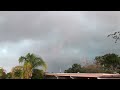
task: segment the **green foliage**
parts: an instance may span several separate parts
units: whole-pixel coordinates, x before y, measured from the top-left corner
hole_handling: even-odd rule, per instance
[[[103,56],[99,56],[95,58],[95,61],[96,63],[101,65],[104,69],[104,70],[108,71],[108,70],[112,71],[116,71],[120,66],[120,57],[117,55],[113,53],[111,54],[107,54]]]
[[[6,74],[4,69],[2,68],[0,68],[0,79],[5,79],[6,78]]]
[[[43,59],[39,57],[34,54],[31,54],[29,53],[25,56],[21,56],[19,59],[19,63],[23,63],[23,77],[24,79],[37,78],[35,77],[40,78],[42,77],[38,77],[36,73],[36,72],[40,74],[41,76],[41,71],[37,70],[36,68],[40,67],[39,66],[43,67],[43,71],[45,71],[47,69],[47,65],[46,64],[43,60]],[[35,71],[36,70],[38,71]],[[32,75],[33,74],[35,75]]]
[[[21,66],[16,66],[12,68],[11,72],[10,72],[6,74],[4,69],[2,68],[0,68],[0,79],[6,79],[4,78],[9,79],[42,79],[44,74],[44,72],[47,68],[47,66],[45,62],[44,63],[43,59],[33,54],[28,53],[26,56],[21,56],[19,59],[19,63],[23,63],[23,65]],[[39,67],[39,66],[43,68],[43,70],[36,69]]]
[[[47,69],[47,65],[46,64],[43,60],[42,58],[36,56],[36,55],[28,53],[26,56],[21,56],[19,59],[19,63],[24,63],[24,64],[29,62],[32,66],[32,69],[34,69],[38,67],[38,66],[42,66],[45,71]]]
[[[95,64],[88,65],[81,67],[81,65],[79,64],[74,64],[73,63],[72,68],[70,68],[64,71],[66,73],[79,73],[77,72],[82,73],[100,73],[104,72],[102,68],[99,66]]]
[[[32,67],[31,63],[27,62],[26,61],[23,67],[23,79],[30,79],[32,75]]]
[[[72,68],[70,68],[64,71],[66,73],[74,73],[83,72],[83,71],[80,64],[74,64],[73,63]]]
[[[37,69],[33,69],[32,78],[30,79],[43,79],[44,73],[44,71],[42,70]]]
[[[81,69],[84,69],[84,73],[103,73],[104,71],[101,67],[101,66],[94,64],[89,65],[85,66]]]
[[[9,73],[6,74],[6,79],[12,79],[12,75],[10,71]]]
[[[36,55],[28,53],[26,56],[21,56],[19,59],[19,63],[23,63],[23,66],[19,66],[13,67],[12,71],[6,74],[4,69],[2,68],[0,68],[0,79],[6,79],[4,78],[9,79],[43,79],[44,73],[45,69],[46,71],[47,66],[45,62],[39,57],[36,56]],[[82,73],[120,73],[120,58],[117,54],[111,53],[113,54],[106,54],[102,56],[99,56],[95,57],[95,61],[94,63],[90,65],[82,66],[81,65],[76,63],[72,65],[72,67],[67,69],[67,70],[63,71],[66,73],[79,73],[77,72]],[[40,65],[41,66],[44,68],[43,70],[37,69]]]
[[[113,53],[111,54],[106,54],[102,56],[99,56],[95,57],[95,63],[91,64],[92,65],[88,65],[81,67],[81,65],[79,64],[73,64],[71,68],[69,68],[63,72],[68,73],[78,73],[76,72],[85,73],[115,73],[120,72],[120,57],[117,55]]]
[[[22,79],[23,77],[23,66],[15,66],[17,67],[13,67],[11,74],[13,79]]]

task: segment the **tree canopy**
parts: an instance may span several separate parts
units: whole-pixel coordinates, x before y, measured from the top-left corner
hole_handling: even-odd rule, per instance
[[[31,54],[29,53],[25,56],[21,56],[19,59],[19,63],[24,63],[24,64],[28,63],[32,65],[32,69],[34,69],[40,66],[42,66],[45,71],[47,69],[47,65],[46,64],[42,58],[35,55],[36,54]]]
[[[66,73],[75,73],[82,72],[82,69],[80,64],[75,63],[75,64],[72,65],[72,67],[64,71]]]
[[[73,64],[71,68],[69,68],[63,72],[68,73],[78,73],[76,72],[83,73],[111,73],[120,72],[120,58],[117,54],[111,53],[113,54],[106,54],[102,56],[99,56],[95,57],[94,63],[89,65],[86,65],[82,67],[81,66],[80,64]]]
[[[0,79],[5,79],[6,78],[6,74],[4,69],[0,67]]]
[[[23,79],[23,66],[15,66],[14,68],[13,66],[11,73],[10,72],[9,75],[10,77],[10,73],[13,79]]]
[[[112,70],[116,71],[120,66],[120,58],[117,54],[111,53],[113,54],[106,54],[102,56],[99,56],[95,57],[95,59],[96,63],[100,63],[98,64],[102,65],[103,68],[107,70]]]
[[[32,76],[31,80],[32,79],[43,79],[44,75],[44,71],[42,70],[37,69],[33,69]]]

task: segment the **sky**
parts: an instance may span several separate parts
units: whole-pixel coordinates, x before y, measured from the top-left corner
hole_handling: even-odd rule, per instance
[[[50,72],[59,72],[61,68],[62,72],[73,64],[75,63],[79,63],[83,64],[86,62],[92,62],[96,56],[103,55],[107,53],[116,53],[119,55],[120,52],[119,47],[119,42],[114,44],[114,40],[112,38],[108,38],[107,35],[116,31],[120,31],[120,11],[0,11],[0,67],[3,67],[6,71],[10,71],[12,67],[19,65],[18,58],[21,56],[25,56],[28,52],[33,53],[43,58],[46,63],[47,63],[48,67],[47,71]]]

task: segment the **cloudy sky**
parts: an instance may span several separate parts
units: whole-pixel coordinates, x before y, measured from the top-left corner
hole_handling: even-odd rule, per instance
[[[111,38],[107,38],[107,35],[114,32],[115,31],[119,31],[120,27],[120,12],[118,11],[7,11],[0,11],[0,66],[7,70],[8,71],[10,71],[13,66],[19,65],[18,60],[19,56],[25,55],[29,52],[34,53],[40,56],[45,60],[48,65],[48,72],[59,72],[60,67],[62,71],[67,68],[72,64],[77,62],[78,63],[85,63],[86,60],[91,61],[96,57],[94,56],[103,55],[110,52],[118,53],[119,54],[120,52],[119,47],[120,49],[119,42],[116,45],[113,40]]]

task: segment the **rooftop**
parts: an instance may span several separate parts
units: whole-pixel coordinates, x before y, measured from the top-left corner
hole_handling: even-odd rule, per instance
[[[50,76],[62,76],[67,77],[65,76],[78,77],[91,77],[100,78],[104,78],[111,77],[120,78],[120,74],[115,74],[101,73],[45,73],[45,75]]]

